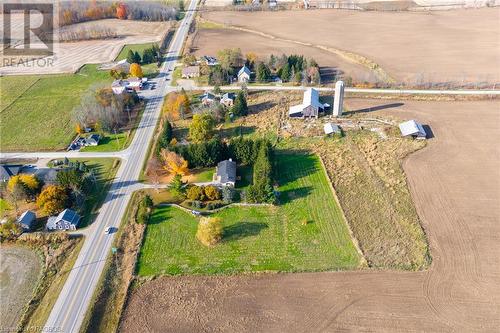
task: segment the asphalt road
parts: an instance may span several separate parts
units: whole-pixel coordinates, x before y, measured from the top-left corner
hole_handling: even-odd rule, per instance
[[[126,210],[132,193],[136,186],[141,169],[146,158],[149,145],[153,137],[155,127],[159,117],[164,96],[170,89],[170,72],[174,67],[186,36],[196,8],[197,0],[192,0],[185,17],[181,22],[172,42],[166,59],[157,78],[156,89],[148,92],[147,103],[140,125],[129,148],[123,152],[119,154],[123,161],[98,216],[88,231],[88,235],[72,270],[53,308],[43,331],[66,332],[78,332],[90,303],[92,297],[102,274],[106,259],[110,253],[114,234],[106,235],[103,230],[108,226],[119,227],[120,221]],[[91,154],[81,153],[75,155],[83,157]],[[47,156],[55,156],[56,153],[47,153]],[[64,152],[64,157],[73,155]]]

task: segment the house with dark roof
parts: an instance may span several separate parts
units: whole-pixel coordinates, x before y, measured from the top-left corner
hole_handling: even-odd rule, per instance
[[[216,184],[224,186],[229,186],[234,187],[236,182],[236,163],[230,159],[219,162],[216,168],[216,172],[214,174],[213,180]]]
[[[97,146],[99,143],[100,139],[100,135],[96,134],[92,134],[86,138],[84,142],[85,146]]]
[[[237,75],[238,77],[238,82],[242,83],[246,83],[249,82],[251,74],[251,72],[249,68],[244,65],[239,71]]]
[[[53,216],[48,219],[46,226],[47,230],[76,230],[81,218],[76,212],[70,209],[65,209],[57,216]]]
[[[235,93],[229,92],[224,94],[223,95],[221,99],[219,102],[227,107],[232,107],[234,103],[235,97]]]
[[[33,227],[36,220],[36,215],[33,211],[27,210],[16,220],[20,224],[24,231],[28,231],[32,230]]]
[[[23,166],[21,165],[0,165],[0,181],[5,182],[9,181],[10,178],[19,174],[20,171]]]
[[[203,105],[209,105],[216,101],[216,95],[206,90],[204,94],[200,96],[201,101]]]

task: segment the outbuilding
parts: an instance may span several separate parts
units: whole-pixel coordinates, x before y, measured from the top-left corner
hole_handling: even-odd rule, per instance
[[[303,100],[302,104],[297,105],[290,107],[289,112],[289,117],[314,117],[318,118],[319,114],[324,112],[326,107],[329,107],[329,104],[324,104],[320,103],[319,98],[319,93],[316,89],[312,88],[308,88],[304,93]]]
[[[27,210],[18,218],[17,222],[20,224],[24,231],[30,231],[33,227],[34,223],[36,220],[36,215],[33,211]]]
[[[399,124],[399,128],[403,137],[410,136],[411,136],[417,139],[426,139],[427,135],[426,131],[425,130],[421,124],[414,120],[410,120]]]

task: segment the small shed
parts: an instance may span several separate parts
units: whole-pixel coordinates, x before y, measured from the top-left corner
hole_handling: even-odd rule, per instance
[[[337,134],[341,134],[341,130],[339,126],[337,124],[327,123],[325,124],[324,125],[324,133],[327,135]]]
[[[18,218],[17,222],[20,224],[24,231],[30,231],[32,228],[36,219],[36,215],[33,211],[27,210]]]
[[[244,65],[239,71],[237,77],[238,75],[238,82],[242,83],[246,83],[250,80],[251,72],[249,68]]]
[[[401,132],[402,136],[406,137],[407,136],[411,136],[417,139],[426,139],[427,135],[422,125],[416,121],[414,120],[410,120],[399,124],[399,128]]]
[[[186,78],[187,79],[200,76],[200,67],[198,66],[187,66],[182,69],[182,78]]]
[[[216,172],[214,175],[214,182],[224,186],[229,186],[234,187],[236,180],[236,163],[230,159],[219,162],[216,168]]]

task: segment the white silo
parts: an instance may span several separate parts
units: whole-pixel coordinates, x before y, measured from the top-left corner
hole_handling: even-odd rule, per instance
[[[335,87],[334,105],[333,112],[333,116],[338,117],[342,116],[343,108],[344,88],[344,82],[342,81],[337,81]]]

